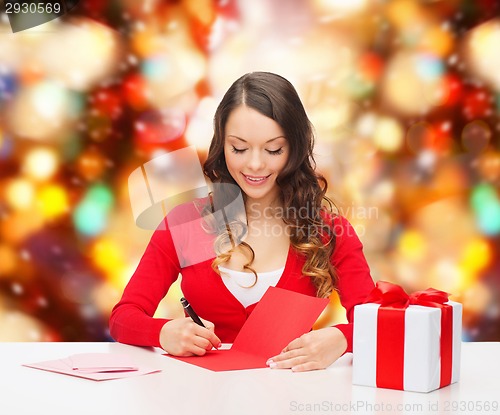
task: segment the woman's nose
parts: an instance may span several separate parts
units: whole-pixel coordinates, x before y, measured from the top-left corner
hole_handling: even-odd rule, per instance
[[[264,161],[262,156],[259,151],[254,151],[250,153],[250,159],[248,165],[249,168],[254,171],[258,171],[264,167]]]

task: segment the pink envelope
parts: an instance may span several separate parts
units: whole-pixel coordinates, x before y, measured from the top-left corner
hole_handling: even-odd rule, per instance
[[[294,339],[311,330],[314,323],[329,302],[329,298],[318,298],[275,287],[270,287],[250,315],[238,334],[230,350],[213,350],[208,352],[203,356],[197,356],[183,357],[167,355],[172,358],[215,371],[222,371],[261,368],[265,368],[267,359],[280,353],[283,348]]]
[[[139,368],[128,355],[123,354],[99,353],[83,353],[81,354],[76,354],[68,357],[73,370],[78,370],[81,372],[97,373],[118,372],[138,370]]]
[[[28,364],[23,364],[23,366],[52,372],[74,376],[97,381],[109,380],[129,377],[158,372],[162,370],[135,365],[128,356],[119,354],[107,353],[89,353],[73,355],[63,359],[54,360]]]

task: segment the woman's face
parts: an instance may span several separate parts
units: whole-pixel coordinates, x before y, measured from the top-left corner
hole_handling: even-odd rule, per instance
[[[286,164],[289,156],[289,145],[282,129],[278,123],[255,110],[244,105],[240,105],[230,113],[225,128],[224,152],[228,171],[250,201],[256,201],[270,205],[278,195],[278,186],[275,180]]]

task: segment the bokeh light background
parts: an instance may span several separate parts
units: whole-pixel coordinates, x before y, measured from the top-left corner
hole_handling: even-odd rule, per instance
[[[268,70],[284,75],[297,87],[316,130],[317,166],[330,182],[329,194],[359,232],[375,280],[383,279],[401,284],[408,291],[433,287],[453,293],[453,298],[464,304],[464,340],[500,340],[500,195],[500,17],[499,2],[488,0],[308,0],[178,0],[82,0],[70,15],[13,35],[4,14],[0,24],[0,341],[89,341],[110,340],[107,325],[109,313],[134,270],[152,233],[135,226],[126,185],[130,173],[142,164],[169,151],[195,145],[203,162],[212,133],[212,116],[223,93],[237,77],[252,70]],[[176,317],[182,315],[178,283],[161,304],[157,315]],[[344,318],[336,296],[332,296],[331,305],[318,323],[319,327]]]

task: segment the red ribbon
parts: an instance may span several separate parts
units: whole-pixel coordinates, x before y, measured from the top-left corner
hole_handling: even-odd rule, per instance
[[[452,328],[453,308],[446,303],[450,294],[431,288],[408,295],[400,286],[384,281],[377,281],[376,286],[364,302],[381,304],[378,310],[377,323],[377,365],[376,382],[378,387],[397,389],[403,390],[404,368],[404,350],[405,310],[410,305],[419,305],[441,309],[441,330],[440,343],[441,367],[440,388],[451,383],[452,361]]]

